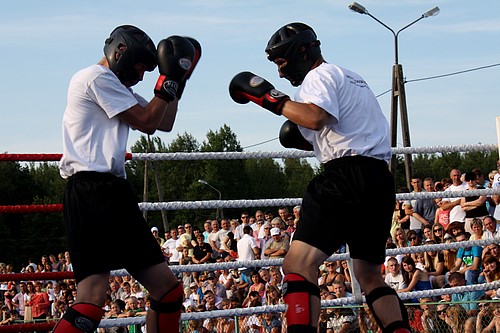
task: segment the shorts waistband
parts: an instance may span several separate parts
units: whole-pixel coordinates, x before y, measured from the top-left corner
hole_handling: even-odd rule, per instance
[[[386,161],[374,158],[375,157],[370,157],[359,155],[354,156],[346,156],[330,160],[324,164],[326,170],[328,169],[350,164],[379,165],[377,166],[389,167]]]
[[[80,171],[73,175],[68,178],[68,181],[73,181],[83,179],[87,179],[101,181],[106,181],[111,180],[116,178],[118,177],[110,173],[106,173],[93,171]]]

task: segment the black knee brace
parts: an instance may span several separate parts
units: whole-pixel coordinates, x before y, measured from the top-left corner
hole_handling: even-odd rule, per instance
[[[53,330],[54,333],[69,333],[92,332],[96,330],[104,313],[103,309],[93,304],[85,303],[76,303],[68,309]]]

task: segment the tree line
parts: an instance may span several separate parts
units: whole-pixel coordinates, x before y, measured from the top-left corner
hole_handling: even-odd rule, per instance
[[[133,160],[126,163],[127,176],[136,191],[138,200],[152,202],[217,200],[220,195],[213,189],[197,181],[202,179],[220,191],[222,200],[290,198],[300,198],[310,179],[323,170],[321,165],[313,166],[305,158],[293,158],[279,159],[263,158],[258,159],[176,161],[145,161]],[[0,262],[11,263],[18,272],[31,256],[37,261],[44,254],[56,254],[67,250],[62,213],[27,213],[23,214],[0,214]],[[38,163],[0,162],[0,205],[61,204],[65,181],[60,177],[57,163],[51,162]],[[218,152],[242,152],[243,148],[229,126],[223,125],[218,131],[207,131],[205,140],[201,143],[188,133],[178,134],[168,145],[158,137],[141,136],[131,148],[131,153]],[[498,152],[454,153],[414,155],[414,174],[422,178],[431,177],[436,180],[448,177],[451,169],[457,168],[464,172],[479,168],[486,175],[497,166]],[[216,209],[199,209],[197,210],[155,211],[143,212],[150,226],[158,226],[161,231],[185,222],[201,227],[204,220],[216,218]],[[396,187],[400,188],[406,184],[403,156],[398,156],[395,174]],[[237,218],[245,208],[224,209],[224,217]],[[248,210],[251,214],[257,209],[277,211],[277,207],[256,207]]]

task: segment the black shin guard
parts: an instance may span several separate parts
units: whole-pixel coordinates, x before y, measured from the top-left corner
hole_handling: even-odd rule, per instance
[[[403,328],[410,329],[408,322],[408,314],[406,308],[401,300],[398,296],[395,290],[387,286],[388,287],[380,287],[373,290],[370,294],[366,295],[366,302],[376,321],[378,325],[382,328],[384,333],[391,332],[398,328]],[[380,298],[386,296],[390,296],[397,297],[399,304],[402,317],[402,321],[396,321],[384,327],[381,322],[378,316],[373,307],[373,303]]]

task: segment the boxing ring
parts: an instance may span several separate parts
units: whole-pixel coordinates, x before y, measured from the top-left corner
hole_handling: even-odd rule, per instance
[[[295,150],[279,152],[230,152],[176,153],[126,153],[126,160],[143,160],[153,161],[237,159],[286,158],[307,158],[314,157],[313,153]],[[282,199],[181,201],[163,202],[140,202],[139,207],[142,211],[165,210],[231,208],[294,206],[301,203],[301,198],[280,198]],[[285,304],[265,305],[256,307],[186,313],[182,313],[180,321],[199,320],[213,318],[246,316],[271,312],[286,312]],[[267,259],[269,260],[238,261],[219,263],[192,264],[183,266],[170,266],[173,273],[212,271],[237,268],[256,268],[282,265],[283,259]],[[471,145],[393,148],[393,154],[422,154],[455,152],[492,151],[499,149],[497,145],[478,144]],[[495,239],[471,241],[457,243],[425,245],[387,250],[385,254],[392,256],[430,251],[453,249],[475,245],[484,246],[493,243],[500,243],[500,238]],[[458,287],[398,293],[402,300],[451,294],[466,291],[487,290],[500,288],[500,280],[495,282]],[[448,198],[500,194],[499,190],[485,189],[450,192],[425,192],[396,194],[396,200],[412,200],[428,198]],[[52,280],[73,279],[73,272],[53,272],[51,273],[30,273],[0,274],[0,281]],[[43,205],[24,205],[0,206],[0,214],[50,213],[62,211],[62,203]],[[0,161],[33,162],[55,162],[60,160],[62,154],[0,154]],[[351,306],[364,303],[364,297],[361,293],[354,277],[352,277],[353,296],[320,302],[322,307]],[[51,330],[55,325],[55,321],[40,323],[28,323],[0,326],[0,332],[21,332],[37,330]],[[145,324],[145,316],[115,319],[103,319],[98,327],[103,328],[130,325]],[[328,261],[346,260],[350,261],[349,253],[332,255]],[[130,275],[126,270],[111,271],[112,276],[121,276]]]

